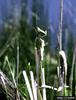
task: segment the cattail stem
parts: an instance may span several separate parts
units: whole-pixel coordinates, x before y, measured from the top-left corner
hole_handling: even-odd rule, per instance
[[[35,54],[36,66],[36,70],[37,80],[37,84],[39,84],[39,64],[40,66],[39,61],[39,57],[37,48],[35,46]]]
[[[73,56],[72,66],[70,79],[70,83],[71,91],[72,91],[73,79],[73,74],[76,74],[72,72],[74,72],[75,63],[76,57],[76,46],[75,44],[75,48]],[[70,95],[71,95],[71,94],[70,93]]]
[[[19,35],[17,38],[17,76],[18,78],[19,69]],[[18,79],[17,80],[17,86],[18,84]]]
[[[63,0],[60,0],[60,16],[59,29],[59,49],[62,50],[62,27],[63,15]]]
[[[63,50],[62,49],[62,26],[63,14],[63,0],[60,0],[60,15],[59,28],[59,33],[58,37],[59,47],[59,51]],[[63,84],[63,78],[61,77],[61,73],[59,73],[59,78],[60,76],[59,82],[59,86],[61,86],[62,88]],[[60,69],[61,65],[60,67],[60,61],[59,63],[59,72],[61,72],[61,67]],[[62,91],[61,90],[60,95],[64,94],[63,93],[63,88]]]
[[[45,85],[45,75],[44,68],[41,69],[42,76],[41,74],[42,78],[42,85]],[[46,88],[44,86],[43,91],[43,100],[46,100]]]

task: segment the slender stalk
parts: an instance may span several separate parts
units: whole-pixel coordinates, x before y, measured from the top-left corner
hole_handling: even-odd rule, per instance
[[[42,75],[42,85],[46,86],[45,85],[45,75],[44,68],[41,69]],[[43,92],[43,100],[46,100],[46,87],[42,88]]]
[[[36,46],[35,48],[35,56],[36,64],[36,68],[37,80],[37,84],[39,84],[39,57],[38,52]]]
[[[73,79],[73,74],[76,74],[72,72],[74,72],[75,63],[76,57],[76,46],[75,44],[75,48],[73,56],[72,66],[70,79],[70,83],[71,91],[72,91]],[[70,93],[70,95],[71,95],[71,94]]]
[[[13,81],[13,82],[15,86],[16,88],[17,86],[16,81],[14,77],[14,73],[12,71],[10,63],[7,56],[6,55],[5,60],[7,63],[11,74]]]
[[[30,99],[30,100],[34,100],[32,91],[28,77],[25,70],[24,72],[23,70],[23,74],[27,88],[29,93]]]
[[[18,77],[19,70],[19,35],[17,38],[17,75]],[[18,84],[18,78],[17,79],[17,86]]]
[[[49,86],[45,84],[46,85],[42,85],[41,88],[51,89],[52,90],[57,91],[59,89],[52,87],[54,86]]]
[[[17,77],[18,77],[19,71],[19,35],[17,38]],[[17,98],[16,96],[17,100],[20,100],[19,95],[18,88],[17,90],[16,94],[17,92]],[[17,87],[18,85],[18,78],[17,79]]]
[[[59,35],[57,36],[59,36],[58,40],[59,44],[59,51],[63,50],[62,49],[62,26],[63,14],[63,0],[60,0],[60,15],[59,28]],[[61,73],[59,73],[59,86],[62,87],[64,83],[63,82],[63,77],[60,76],[62,76]],[[60,67],[60,61],[59,64],[59,72],[62,72],[61,71],[61,67],[60,69],[61,65]],[[63,88],[62,91],[61,90],[60,95],[64,94],[63,93]]]
[[[31,79],[32,87],[33,92],[34,100],[37,100],[37,88],[34,78],[33,72],[31,71],[30,70],[30,75]]]
[[[63,15],[63,0],[60,0],[60,16],[59,29],[59,49],[62,50],[62,27]]]

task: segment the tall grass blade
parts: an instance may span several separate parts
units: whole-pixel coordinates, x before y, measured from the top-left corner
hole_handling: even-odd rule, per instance
[[[34,100],[32,91],[28,77],[25,70],[24,72],[23,70],[23,74],[26,85],[29,93],[30,99],[30,100]]]

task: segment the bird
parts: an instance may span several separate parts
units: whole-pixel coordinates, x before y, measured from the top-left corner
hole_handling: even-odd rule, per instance
[[[61,63],[60,61],[61,65],[61,68],[63,65],[65,73],[66,77],[67,75],[67,61],[65,52],[62,50],[60,52],[59,50],[60,59]]]
[[[61,74],[63,77],[65,79],[63,79],[65,83],[66,86],[66,82],[67,72],[67,61],[65,52],[62,50],[60,50],[59,53],[60,58],[60,62]],[[64,75],[65,76],[63,76],[63,75]]]

